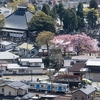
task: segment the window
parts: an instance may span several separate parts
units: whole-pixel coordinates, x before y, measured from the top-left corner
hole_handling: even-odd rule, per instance
[[[9,92],[9,95],[11,95],[11,92]]]
[[[4,92],[4,89],[2,89],[2,92]]]
[[[74,99],[77,99],[77,96],[74,96]]]
[[[38,63],[34,63],[36,67],[37,66],[40,65]]]
[[[84,97],[82,97],[82,100],[84,100]]]
[[[43,85],[40,86],[43,87]]]

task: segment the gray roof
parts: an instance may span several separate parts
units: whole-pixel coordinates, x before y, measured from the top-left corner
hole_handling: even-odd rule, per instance
[[[24,89],[28,88],[28,84],[27,86],[26,84],[19,81],[13,81],[15,82],[11,82],[11,83],[7,85],[17,89],[19,88]]]
[[[26,100],[34,96],[34,93],[29,93],[25,95],[21,98],[23,99],[27,99]]]
[[[17,96],[17,97],[14,98],[14,100],[21,100],[21,98]]]
[[[83,87],[79,89],[81,91],[87,95],[91,94],[92,92],[96,91],[96,89],[90,85],[86,85],[85,88]]]
[[[1,86],[5,86],[6,85],[16,89],[23,89],[23,90],[28,88],[29,86],[24,83],[23,83],[19,81],[16,81],[12,82],[7,82],[0,85]]]
[[[33,13],[31,13],[31,12],[27,10],[27,6],[26,8],[19,8],[14,12],[8,16],[6,17],[5,28],[18,29],[23,30],[27,30],[28,28],[27,24],[31,19],[33,17]]]

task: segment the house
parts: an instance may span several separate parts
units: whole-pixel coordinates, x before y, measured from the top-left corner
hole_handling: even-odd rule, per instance
[[[90,59],[96,59],[96,57],[94,56],[88,56],[84,55],[81,55],[77,56],[72,56],[72,58],[71,59],[77,62],[85,62]]]
[[[90,85],[85,85],[87,86],[84,86],[74,92],[73,92],[72,96],[72,100],[94,100],[95,94],[96,89]]]
[[[30,68],[31,72],[32,73],[43,73],[44,64],[42,60],[42,58],[22,58],[20,59],[19,60],[19,64],[22,66],[27,66],[29,70]]]
[[[77,62],[73,60],[64,59],[64,67],[69,68],[70,66],[71,68],[73,64]]]
[[[89,70],[89,72],[86,76],[86,78],[93,80],[91,81],[96,81],[96,82],[100,81],[100,59],[91,59],[86,62],[86,66]]]
[[[57,72],[60,74],[68,74],[68,68],[62,68]]]
[[[6,69],[6,73],[3,74],[23,74],[28,73],[28,69],[27,71],[28,67],[22,67],[19,65],[15,63],[11,63],[13,64],[7,64]]]
[[[19,50],[20,51],[18,51],[20,56],[23,57],[31,57],[32,55],[33,53],[34,55],[33,50],[34,52],[34,48],[33,44],[26,43],[22,43],[22,44],[18,46]]]
[[[11,63],[12,62],[17,61],[15,60],[19,58],[19,56],[7,51],[3,52],[0,52],[0,61],[6,61]]]
[[[1,41],[0,44],[0,49],[1,51],[5,51],[10,49],[14,49],[17,45],[16,43],[12,42],[5,41]]]
[[[88,72],[88,68],[87,70],[85,63],[75,63],[72,67],[68,68],[70,69],[68,70],[70,75],[83,75]]]
[[[0,75],[12,75],[13,73],[13,75],[17,74],[15,75],[20,74],[18,75],[22,74],[20,75],[25,74],[43,74],[43,68],[38,66],[37,67],[23,66],[20,65],[16,63],[11,63],[7,64],[0,64]]]
[[[7,82],[3,84],[0,85],[0,99],[5,100],[26,100],[25,96],[26,97],[27,95],[27,99],[28,99],[33,96],[35,95],[33,93],[29,93],[28,90],[29,86],[24,83],[23,83],[19,81],[14,81],[12,82]]]
[[[0,13],[4,15],[6,17],[12,13],[12,9],[5,7],[0,7]]]

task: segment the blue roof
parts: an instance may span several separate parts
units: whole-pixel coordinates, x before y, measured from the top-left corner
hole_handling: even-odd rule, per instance
[[[28,25],[27,24],[31,19],[33,17],[33,13],[30,12],[30,10],[29,12],[27,8],[18,8],[17,10],[10,15],[6,17],[5,24],[5,28],[6,28],[10,29],[8,28],[14,29],[27,30],[28,29]]]

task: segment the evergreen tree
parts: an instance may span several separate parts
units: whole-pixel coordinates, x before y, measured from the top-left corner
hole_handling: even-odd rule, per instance
[[[77,8],[77,12],[78,24],[78,29],[82,29],[85,25],[84,18],[83,5],[84,4],[80,2]]]
[[[50,8],[48,4],[43,4],[43,6],[42,10],[45,14],[50,15]]]
[[[98,9],[98,5],[96,1],[97,0],[91,0],[90,3],[89,7],[91,8]]]
[[[93,7],[87,14],[87,21],[89,26],[93,28],[96,24],[97,18],[97,12],[96,9],[95,11]]]
[[[29,29],[32,30],[36,29],[37,33],[38,32],[46,31],[55,32],[55,23],[54,19],[50,16],[41,11],[39,12],[33,16],[29,23],[28,24]]]
[[[57,10],[55,6],[54,6],[51,11],[51,14],[50,15],[55,19],[57,19],[58,14],[57,16]]]
[[[63,4],[61,3],[59,4],[58,13],[59,17],[62,22],[63,19],[65,10]]]
[[[70,9],[67,9],[67,12],[66,10],[65,15],[63,21],[63,25],[64,23],[63,27],[65,31],[69,31],[69,29],[71,18],[70,20],[71,16],[70,13]]]
[[[63,22],[64,26],[63,27],[65,30],[66,31],[70,32],[68,31],[74,31],[77,27],[78,24],[77,17],[75,10],[71,9],[68,9],[65,14]]]

